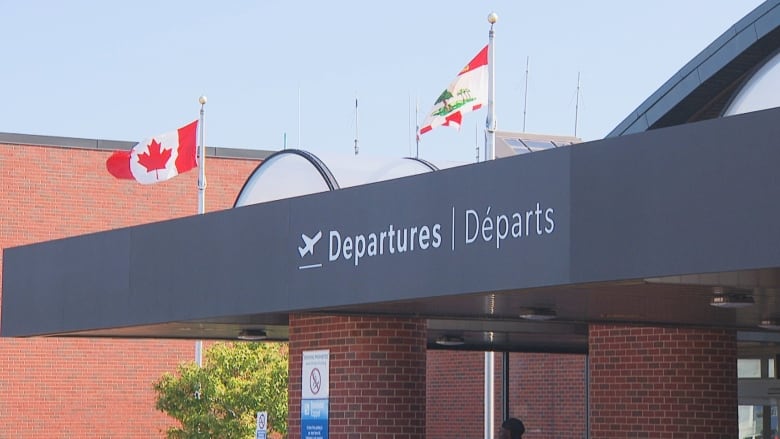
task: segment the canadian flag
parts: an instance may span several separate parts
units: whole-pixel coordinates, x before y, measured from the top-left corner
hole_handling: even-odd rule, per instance
[[[198,166],[196,155],[197,147],[197,131],[198,121],[196,120],[175,131],[155,136],[137,144],[129,151],[116,151],[106,160],[106,167],[109,173],[118,179],[130,179],[142,184],[151,184],[168,180]]]
[[[422,135],[438,126],[451,126],[459,129],[462,123],[462,117],[463,113],[479,110],[487,101],[488,63],[488,46],[485,46],[459,73],[455,80],[442,92],[434,103],[434,107],[423,123],[418,135]]]

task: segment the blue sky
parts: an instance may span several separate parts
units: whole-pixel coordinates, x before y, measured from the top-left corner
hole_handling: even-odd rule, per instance
[[[420,121],[455,75],[488,41],[487,13],[496,11],[496,114],[499,129],[561,135],[574,135],[578,74],[581,80],[576,134],[585,140],[600,139],[689,60],[758,4],[760,0],[657,0],[651,3],[612,0],[522,2],[518,0],[354,2],[339,1],[163,1],[135,0],[131,2],[0,0],[0,81],[3,99],[0,103],[0,132],[138,141],[174,129],[198,117],[198,96],[206,94],[206,142],[209,146],[281,150],[286,134],[287,146],[331,154],[352,154],[357,127],[361,155],[401,156],[414,155],[414,105],[418,100]],[[433,160],[473,161],[477,144],[481,144],[486,110],[466,114],[461,131],[442,126],[423,136],[419,156]],[[355,117],[355,97],[359,99],[358,122]]]

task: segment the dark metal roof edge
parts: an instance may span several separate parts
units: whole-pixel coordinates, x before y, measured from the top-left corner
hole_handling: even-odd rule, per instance
[[[129,150],[138,142],[128,141],[64,137],[0,132],[0,144],[14,144],[34,146],[105,150],[111,151],[115,150]],[[206,155],[214,157],[245,159],[265,159],[276,151],[234,148],[206,147]]]
[[[329,192],[341,188],[331,171],[323,161],[313,153],[304,150],[294,149],[285,149],[276,152],[264,158],[263,162],[259,163],[245,180],[233,203],[233,208],[242,207],[237,204],[244,194],[245,190],[254,177],[260,170],[272,165],[274,161],[272,159],[278,156],[291,154],[299,156],[310,163],[322,178],[328,187]]]
[[[261,159],[265,160],[277,151],[265,150],[260,150],[236,148],[206,147],[206,156],[241,159]]]
[[[639,120],[647,117],[648,112],[674,90],[687,84],[685,80],[692,74],[697,73],[700,67],[714,56],[727,54],[730,62],[732,60],[758,40],[768,34],[772,29],[766,26],[754,26],[764,17],[780,5],[780,0],[767,0],[730,27],[698,54],[695,56],[635,109],[610,132],[604,138],[620,136],[638,131],[630,128]],[[757,38],[748,44],[743,44],[739,47],[733,47],[734,42],[739,40],[739,36],[745,31],[751,27],[755,28]],[[678,102],[671,103],[667,108],[672,108],[689,94],[690,90],[685,93],[678,93]],[[651,120],[646,120],[646,125],[650,126],[664,115],[659,113]],[[700,84],[709,78],[698,78]],[[774,26],[780,25],[780,21]]]

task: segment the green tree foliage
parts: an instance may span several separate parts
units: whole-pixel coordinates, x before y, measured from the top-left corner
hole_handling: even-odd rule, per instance
[[[157,395],[156,407],[178,421],[181,427],[172,427],[167,432],[167,439],[254,438],[257,411],[268,411],[268,437],[286,436],[288,407],[287,400],[288,368],[288,346],[281,343],[268,343],[239,342],[235,343],[217,343],[206,350],[202,368],[191,362],[179,364],[176,374],[166,373],[153,385]]]

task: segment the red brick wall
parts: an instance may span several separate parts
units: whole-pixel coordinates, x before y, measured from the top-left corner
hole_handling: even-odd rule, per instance
[[[527,432],[523,437],[529,439],[584,438],[586,430],[586,356],[580,355],[509,353],[509,416],[516,417],[524,422]],[[484,437],[484,352],[428,351],[427,362],[427,376],[428,410],[426,418],[427,438],[444,439],[455,437]],[[494,360],[495,432],[498,433],[502,417],[502,353],[495,353]]]
[[[396,318],[304,315],[291,315],[289,325],[290,330],[289,387],[289,412],[288,431],[291,438],[300,438],[302,369],[302,351],[330,349],[330,390],[329,437],[333,439],[421,439],[425,437],[426,390],[425,385],[426,351],[426,325],[424,320]]]
[[[174,421],[155,409],[152,383],[165,371],[174,371],[178,362],[194,360],[194,341],[37,338],[22,339],[0,338],[0,439],[39,438],[163,438],[162,431]],[[197,169],[163,183],[147,186],[112,178],[105,169],[105,161],[111,152],[85,149],[13,145],[0,145],[0,249],[69,236],[197,214]],[[208,157],[207,165],[206,209],[210,211],[231,207],[245,180],[259,162],[252,160],[236,160]]]
[[[0,338],[0,439],[33,438],[162,438],[172,420],[154,409],[153,382],[165,371],[173,371],[177,363],[194,359],[194,341],[38,338],[20,339]],[[658,437],[736,437],[736,347],[733,332],[596,326],[591,331],[593,438]],[[104,170],[108,151],[0,144],[0,248],[197,214],[196,170],[150,187],[115,179]],[[402,414],[409,423],[401,437],[483,437],[482,412],[484,353],[436,351],[427,353],[427,414],[426,403],[424,324],[413,320],[342,318],[334,321],[325,334],[312,333],[303,339],[291,359],[291,396],[300,398],[300,351],[328,345],[334,355],[331,362],[354,372],[364,365],[369,372],[357,378],[372,392],[410,392],[412,412]],[[524,420],[528,428],[527,439],[582,437],[585,427],[584,356],[510,354],[510,414]],[[205,206],[210,211],[231,207],[246,178],[259,162],[255,160],[237,160],[209,157],[207,165],[208,186]],[[353,409],[346,395],[331,421],[331,432],[339,437],[349,437],[348,432],[367,419],[377,430],[389,429],[385,416],[399,417],[392,405]],[[371,356],[372,349],[383,346],[386,352],[410,347],[406,344],[396,345],[396,337],[409,337],[420,351],[405,353],[415,360]],[[300,421],[300,405],[290,405],[290,437],[297,437]],[[501,354],[496,354],[496,420],[500,419]],[[298,319],[300,327],[320,330],[320,316]],[[348,382],[336,383],[337,397],[359,391]],[[405,380],[406,390],[378,387],[396,379]],[[702,422],[688,423],[686,411]],[[393,361],[406,365],[390,371]]]
[[[477,352],[442,350],[432,350],[427,353],[427,386],[428,409],[426,415],[426,439],[446,439],[459,437],[468,438],[483,438],[484,424],[484,352]],[[496,381],[500,383],[500,367],[495,373]],[[500,354],[496,354],[495,364],[500,365]],[[499,396],[498,387],[495,392]]]
[[[682,329],[591,325],[589,334],[591,378],[590,386],[591,432],[593,438],[670,438],[689,439],[736,438],[738,433],[737,408],[736,335],[734,331],[686,328]]]

